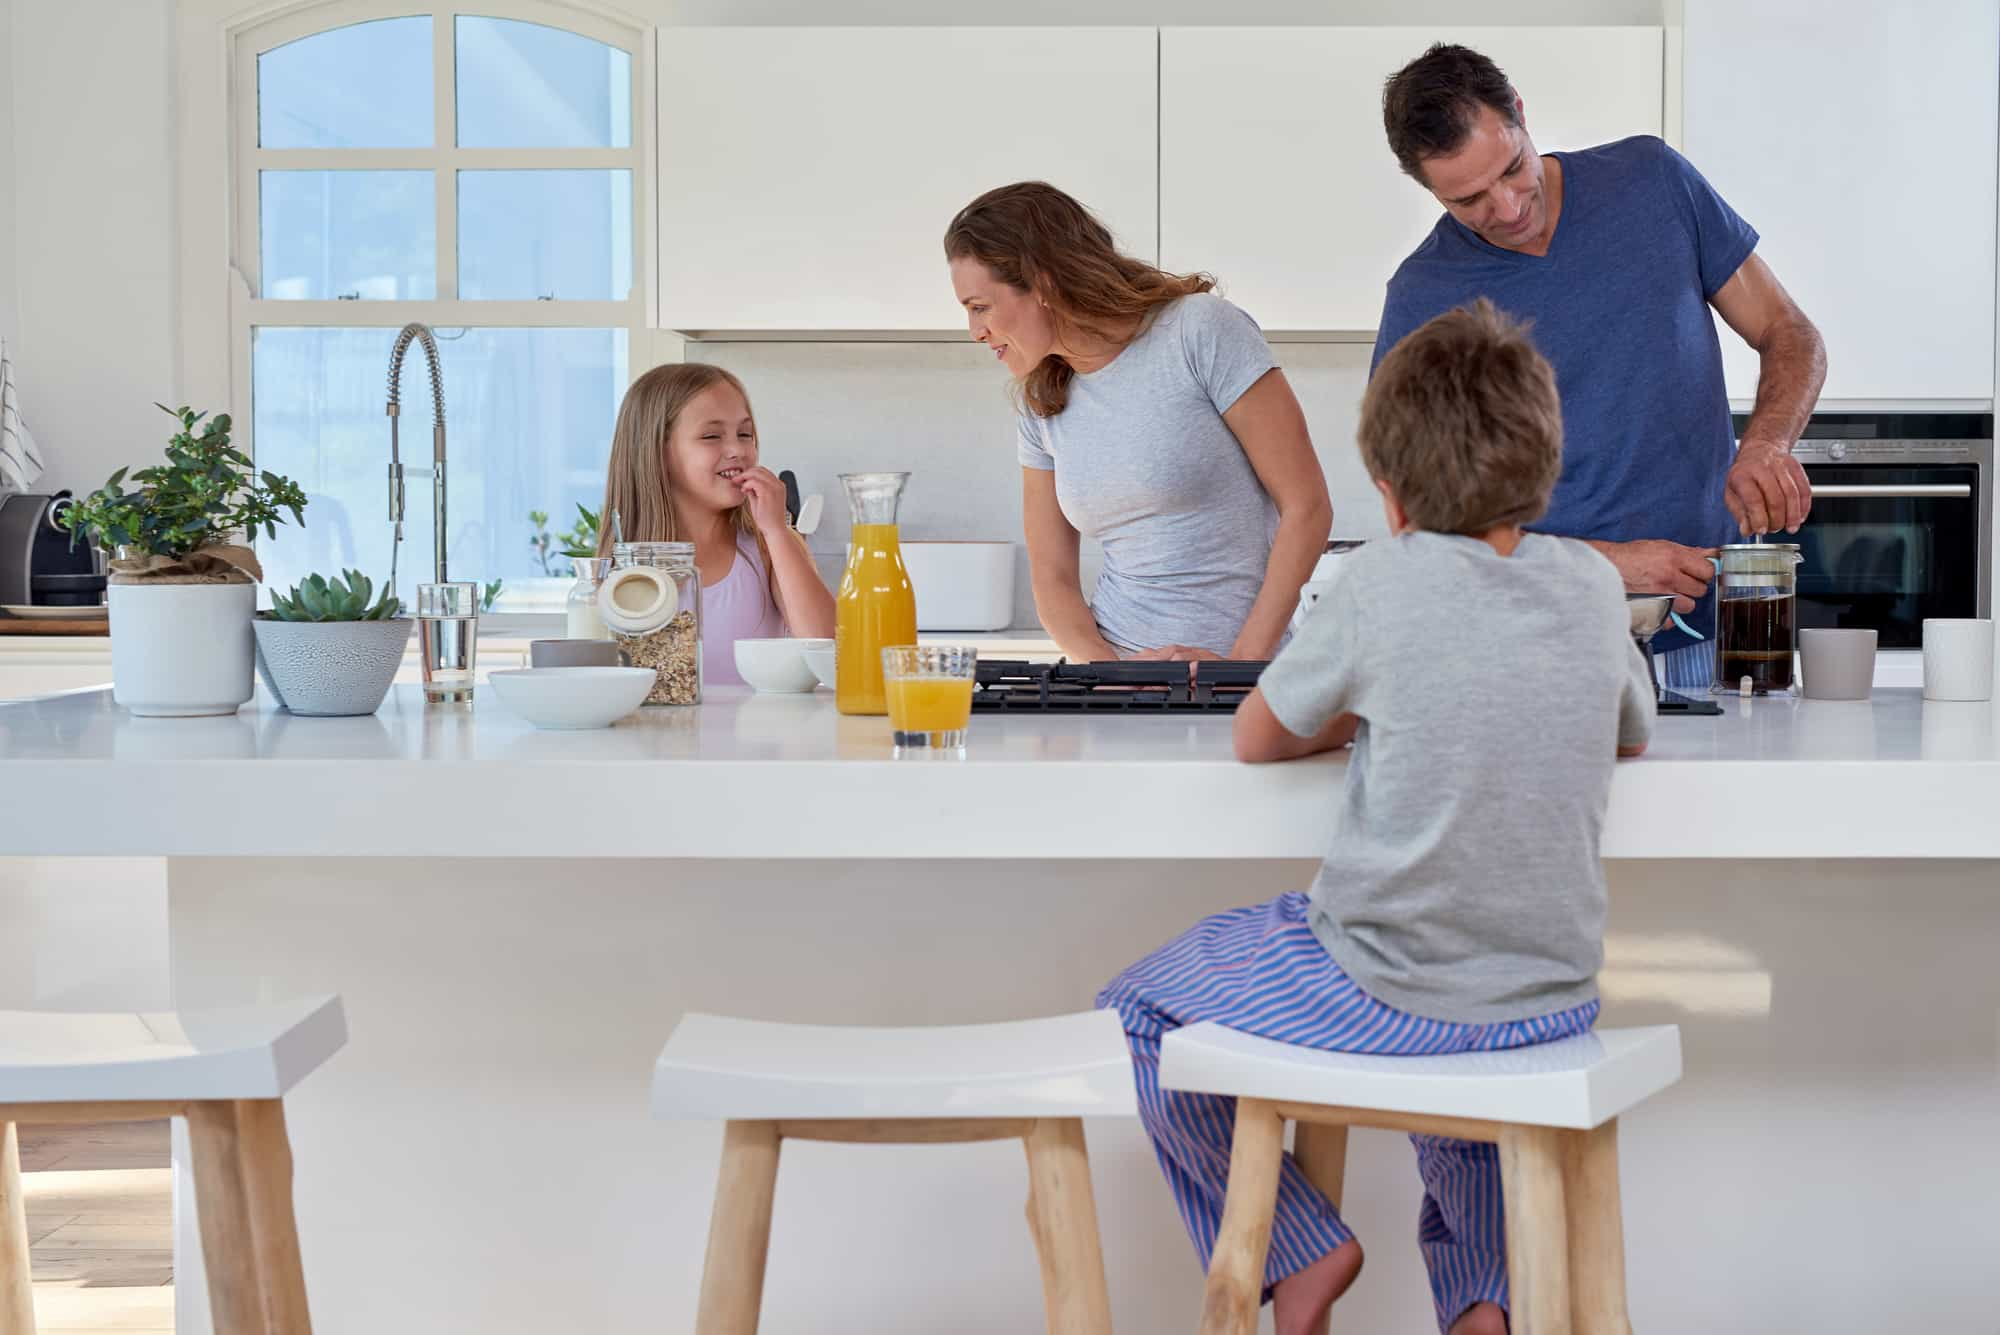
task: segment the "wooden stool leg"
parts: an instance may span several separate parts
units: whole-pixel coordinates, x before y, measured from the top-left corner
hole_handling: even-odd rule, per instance
[[[1567,1218],[1572,1320],[1577,1335],[1631,1335],[1626,1296],[1616,1119],[1593,1130],[1564,1135],[1563,1172]]]
[[[1093,1192],[1082,1122],[1074,1118],[1038,1119],[1025,1137],[1030,1183],[1030,1204],[1043,1279],[1049,1335],[1110,1335],[1111,1319]]]
[[[1238,1100],[1224,1212],[1209,1267],[1200,1335],[1255,1335],[1283,1153],[1283,1120],[1269,1102],[1247,1098]]]
[[[33,1335],[35,1324],[30,1273],[30,1256],[26,1229],[25,1200],[19,1165],[17,1125],[11,1121],[0,1121],[0,1333],[7,1335]]]
[[[781,1143],[776,1121],[728,1121],[700,1291],[696,1335],[754,1335],[758,1328]]]
[[[1340,1206],[1343,1192],[1348,1128],[1344,1125],[1300,1121],[1295,1123],[1293,1158],[1308,1181],[1336,1210]],[[1330,1310],[1310,1335],[1330,1335]]]
[[[1295,1123],[1293,1156],[1298,1166],[1307,1179],[1336,1210],[1340,1207],[1343,1189],[1348,1133],[1346,1125],[1302,1122]]]
[[[309,1335],[310,1325],[292,1201],[292,1162],[281,1102],[277,1100],[203,1101],[187,1107],[199,1222],[215,1335]]]
[[[1514,1126],[1504,1129],[1499,1144],[1504,1201],[1510,1299],[1510,1328],[1514,1335],[1571,1335],[1569,1278],[1564,1202],[1562,1133],[1548,1128]]]

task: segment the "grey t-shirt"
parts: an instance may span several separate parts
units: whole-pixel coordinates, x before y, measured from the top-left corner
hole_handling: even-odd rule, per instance
[[[1058,503],[1072,527],[1101,545],[1104,561],[1091,603],[1100,632],[1121,654],[1176,643],[1228,653],[1261,589],[1277,522],[1276,509],[1222,415],[1276,363],[1256,323],[1240,309],[1210,292],[1169,303],[1107,367],[1074,377],[1065,411],[1051,418],[1021,415],[1018,458],[1024,467],[1054,471]]]
[[[1339,579],[1261,678],[1261,689],[1277,720],[1291,733],[1309,737],[1342,712],[1362,719],[1348,770],[1339,824],[1312,891],[1311,927],[1336,961],[1369,995],[1416,1016],[1461,1023],[1502,1022],[1554,1013],[1595,998],[1606,897],[1598,844],[1617,750],[1649,740],[1655,710],[1653,687],[1630,629],[1620,577],[1607,559],[1578,541],[1528,533],[1509,557],[1476,538],[1421,532],[1369,544],[1345,560]]]

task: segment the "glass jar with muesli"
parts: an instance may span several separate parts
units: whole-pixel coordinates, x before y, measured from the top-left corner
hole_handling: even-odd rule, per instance
[[[598,611],[632,667],[651,668],[657,676],[644,705],[693,705],[701,702],[700,583],[693,544],[681,542],[630,542],[614,546],[615,568],[605,578],[598,592]]]

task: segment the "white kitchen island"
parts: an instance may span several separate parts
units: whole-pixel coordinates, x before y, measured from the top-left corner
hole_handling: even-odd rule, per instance
[[[535,733],[483,694],[476,711],[429,710],[403,686],[375,718],[311,721],[257,707],[217,720],[133,720],[95,691],[0,707],[0,956],[0,1005],[155,1008],[338,991],[347,999],[351,1045],[289,1100],[308,1282],[319,1332],[690,1331],[720,1128],[651,1123],[645,1102],[652,1055],[684,1010],[830,1023],[961,1023],[1081,1009],[1108,976],[1207,912],[1305,886],[1329,830],[1343,759],[1246,768],[1229,759],[1226,718],[978,716],[965,762],[890,760],[885,721],[838,717],[828,696],[779,698],[716,690],[700,710],[650,711],[605,733]],[[1662,719],[1650,755],[1619,767],[1603,852],[1612,861],[1605,1024],[1680,1023],[1688,1078],[1628,1121],[1623,1141],[1633,1315],[1641,1329],[1716,1332],[1993,1328],[2000,1165],[2000,731],[1992,705],[1927,705],[1913,692],[1879,692],[1873,705],[1759,701],[1719,719]],[[763,1325],[767,1333],[1034,1330],[1041,1306],[1017,1149],[1004,1145],[897,1149],[787,1147]],[[1123,1332],[1192,1330],[1201,1282],[1142,1133],[1115,1119],[1089,1126],[1114,1313]],[[1369,1247],[1369,1269],[1340,1309],[1343,1330],[1424,1331],[1430,1312],[1413,1237],[1418,1184],[1400,1137],[1359,1131],[1350,1155],[1347,1211]],[[186,1282],[183,1330],[200,1326],[199,1285]]]

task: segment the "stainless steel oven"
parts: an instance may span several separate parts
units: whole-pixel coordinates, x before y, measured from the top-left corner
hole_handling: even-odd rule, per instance
[[[1798,571],[1798,625],[1804,626],[1876,628],[1880,649],[1919,648],[1924,618],[1990,616],[1994,470],[1993,417],[1989,414],[1925,414],[1829,413],[1816,415],[1794,451],[1812,483],[1814,496],[1809,518],[1797,536],[1802,558]]]

